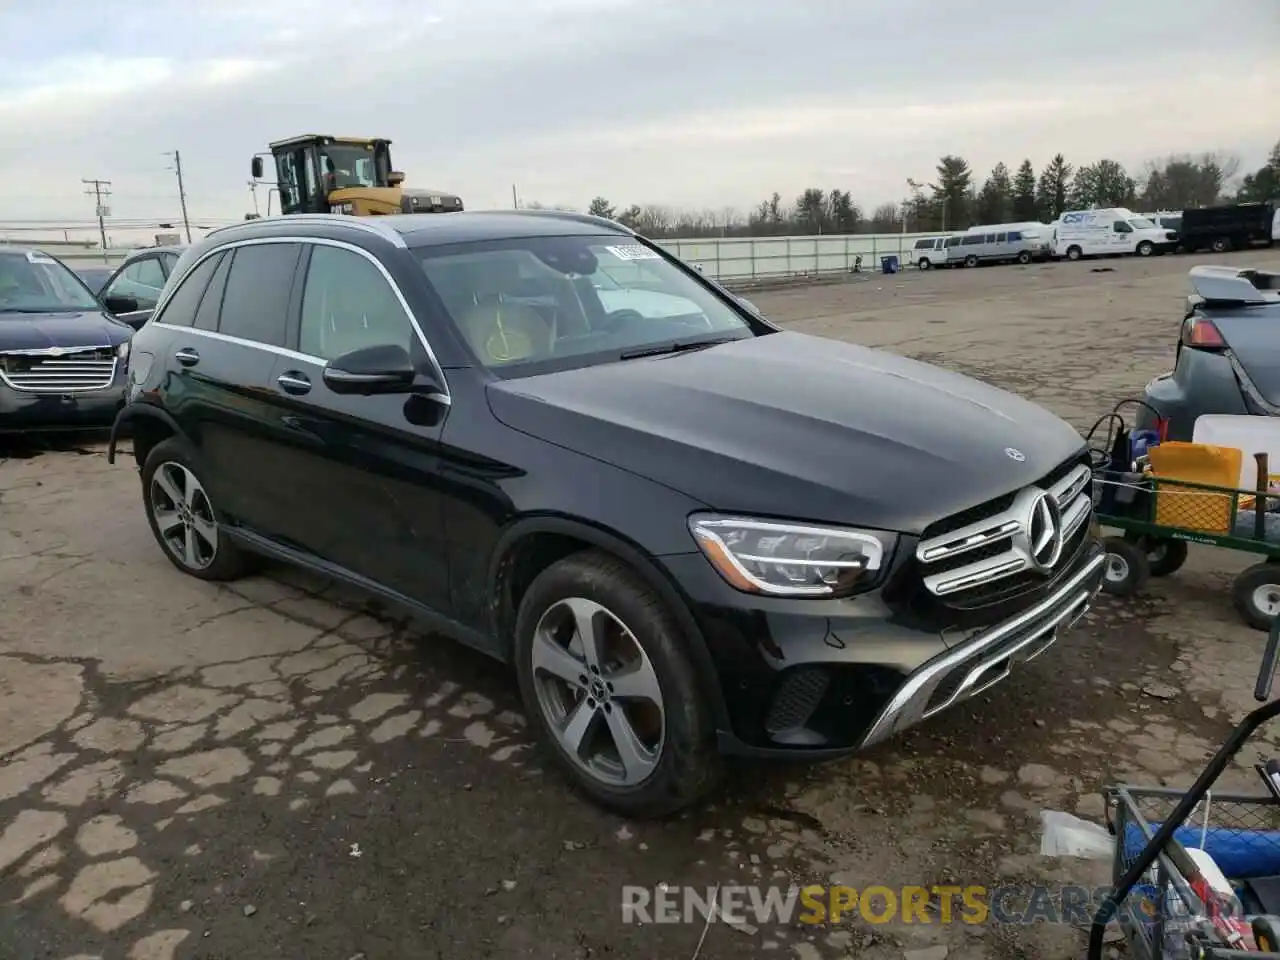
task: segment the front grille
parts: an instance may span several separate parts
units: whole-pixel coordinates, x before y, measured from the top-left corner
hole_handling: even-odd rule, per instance
[[[90,348],[68,352],[57,357],[48,353],[34,354],[15,353],[0,355],[0,379],[11,388],[25,392],[66,394],[106,389],[114,381],[117,359],[113,348]]]
[[[1074,461],[1059,468],[1034,485],[960,513],[931,526],[916,549],[916,562],[927,592],[951,606],[966,609],[992,604],[1045,581],[1073,562],[1087,537],[1087,522],[1092,511],[1090,466]]]

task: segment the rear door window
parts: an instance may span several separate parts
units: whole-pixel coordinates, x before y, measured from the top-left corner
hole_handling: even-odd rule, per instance
[[[211,331],[216,331],[227,278],[233,258],[228,255],[224,255],[206,288],[205,294],[196,313],[193,328]]]
[[[187,327],[192,326],[194,318],[210,280],[226,253],[218,252],[202,261],[188,272],[155,321],[162,323]]]
[[[915,249],[919,250],[924,249],[933,249],[934,241],[930,239],[920,239],[915,245]]]
[[[234,250],[222,300],[218,332],[247,341],[278,347],[285,346],[290,298],[302,245],[297,243],[271,243],[241,246]]]

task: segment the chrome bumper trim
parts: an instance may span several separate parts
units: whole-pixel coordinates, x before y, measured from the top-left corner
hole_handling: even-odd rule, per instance
[[[1009,674],[1014,664],[1029,661],[1051,646],[1060,631],[1067,629],[1083,616],[1100,587],[1105,554],[1093,547],[1094,554],[1086,564],[1051,595],[1033,607],[934,659],[912,673],[879,715],[861,742],[860,749],[864,749],[989,688]],[[955,691],[941,703],[928,705],[932,695],[944,677],[968,662],[969,669]],[[1003,641],[1029,627],[1028,633],[1012,646],[995,649]]]

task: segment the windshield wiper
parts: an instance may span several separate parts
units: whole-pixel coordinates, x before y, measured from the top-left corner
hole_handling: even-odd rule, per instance
[[[657,344],[622,352],[620,356],[620,360],[626,360],[692,351],[736,341],[743,338],[735,337],[724,337],[690,342],[680,342],[676,341]]]

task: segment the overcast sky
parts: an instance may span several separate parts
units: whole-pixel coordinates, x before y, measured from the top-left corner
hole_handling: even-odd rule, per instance
[[[176,217],[176,187],[163,152],[181,149],[192,215],[233,220],[249,210],[249,158],[270,140],[307,132],[387,137],[409,185],[451,189],[471,208],[510,206],[512,182],[523,199],[583,206],[599,193],[620,206],[633,202],[745,210],[776,189],[788,200],[808,185],[847,188],[865,208],[904,197],[907,177],[930,180],[939,154],[960,153],[983,175],[1000,159],[1014,167],[1026,156],[1039,168],[1058,150],[1075,164],[1109,156],[1131,165],[1171,152],[1228,149],[1255,167],[1280,135],[1280,0],[1074,0],[1070,2],[889,0],[384,0],[347,3],[292,0],[0,0],[0,219],[90,217],[81,177],[112,179],[116,217]]]

